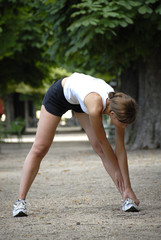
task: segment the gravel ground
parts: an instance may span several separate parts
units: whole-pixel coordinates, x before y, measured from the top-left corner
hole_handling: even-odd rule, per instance
[[[0,158],[0,240],[47,240],[102,240],[106,239],[113,240],[126,240],[141,239],[146,240],[150,239],[157,240],[161,240],[161,150],[148,150],[128,151],[129,166],[132,185],[135,192],[141,202],[139,213],[125,213],[120,210],[120,206],[121,198],[112,181],[104,169],[100,159],[93,151],[89,143],[83,142],[63,142],[53,143],[48,154],[42,162],[38,175],[30,190],[27,198],[28,204],[28,217],[18,218],[12,218],[12,212],[13,204],[17,197],[22,168],[25,157],[31,147],[31,143],[18,143],[2,144]]]

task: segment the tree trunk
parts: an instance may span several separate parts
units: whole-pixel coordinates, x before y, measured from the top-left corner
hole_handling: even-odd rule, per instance
[[[13,96],[12,94],[8,94],[4,96],[4,108],[6,116],[6,126],[9,127],[12,120],[13,121],[14,119],[14,113],[13,100]]]
[[[26,98],[24,102],[25,104],[24,103],[24,108],[25,122],[25,127],[28,128],[29,126],[29,110],[28,101]]]
[[[138,78],[138,70],[134,69],[134,67],[132,67],[136,65],[136,63],[131,63],[130,67],[122,74],[121,79],[121,87],[120,91],[121,91],[129,95],[135,99],[138,103],[138,88],[139,83]],[[135,123],[128,126],[127,127],[125,133],[125,142],[126,144],[130,144],[134,143],[134,142],[136,135],[136,131],[138,122]]]
[[[139,148],[143,148],[152,149],[161,147],[161,60],[160,56],[161,52],[161,48],[157,53],[155,53],[153,57],[149,58],[144,64],[140,64],[139,77],[139,108],[138,125],[136,137],[135,142],[133,145],[133,149]]]

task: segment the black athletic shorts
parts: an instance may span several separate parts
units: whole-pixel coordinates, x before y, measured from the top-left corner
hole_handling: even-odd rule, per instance
[[[51,85],[46,94],[44,97],[42,104],[44,105],[46,110],[50,113],[57,116],[61,117],[63,114],[69,110],[73,110],[74,112],[78,112],[83,113],[83,110],[82,110],[80,105],[78,104],[72,104],[67,101],[64,95],[62,84],[61,85],[62,79],[60,79]]]

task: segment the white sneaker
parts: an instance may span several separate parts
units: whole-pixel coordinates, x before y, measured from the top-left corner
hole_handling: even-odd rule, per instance
[[[22,199],[21,200],[17,200],[14,205],[13,214],[14,217],[20,217],[27,216],[26,203],[26,201]]]
[[[121,201],[122,211],[127,212],[138,212],[139,211],[138,207],[132,199],[128,198],[127,198],[123,204],[123,198]]]

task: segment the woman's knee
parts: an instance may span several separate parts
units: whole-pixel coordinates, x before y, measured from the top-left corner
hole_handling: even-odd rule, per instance
[[[48,151],[50,146],[45,144],[42,144],[38,143],[40,144],[35,143],[34,145],[33,143],[33,146],[31,150],[32,154],[37,158],[41,159],[45,156]]]

